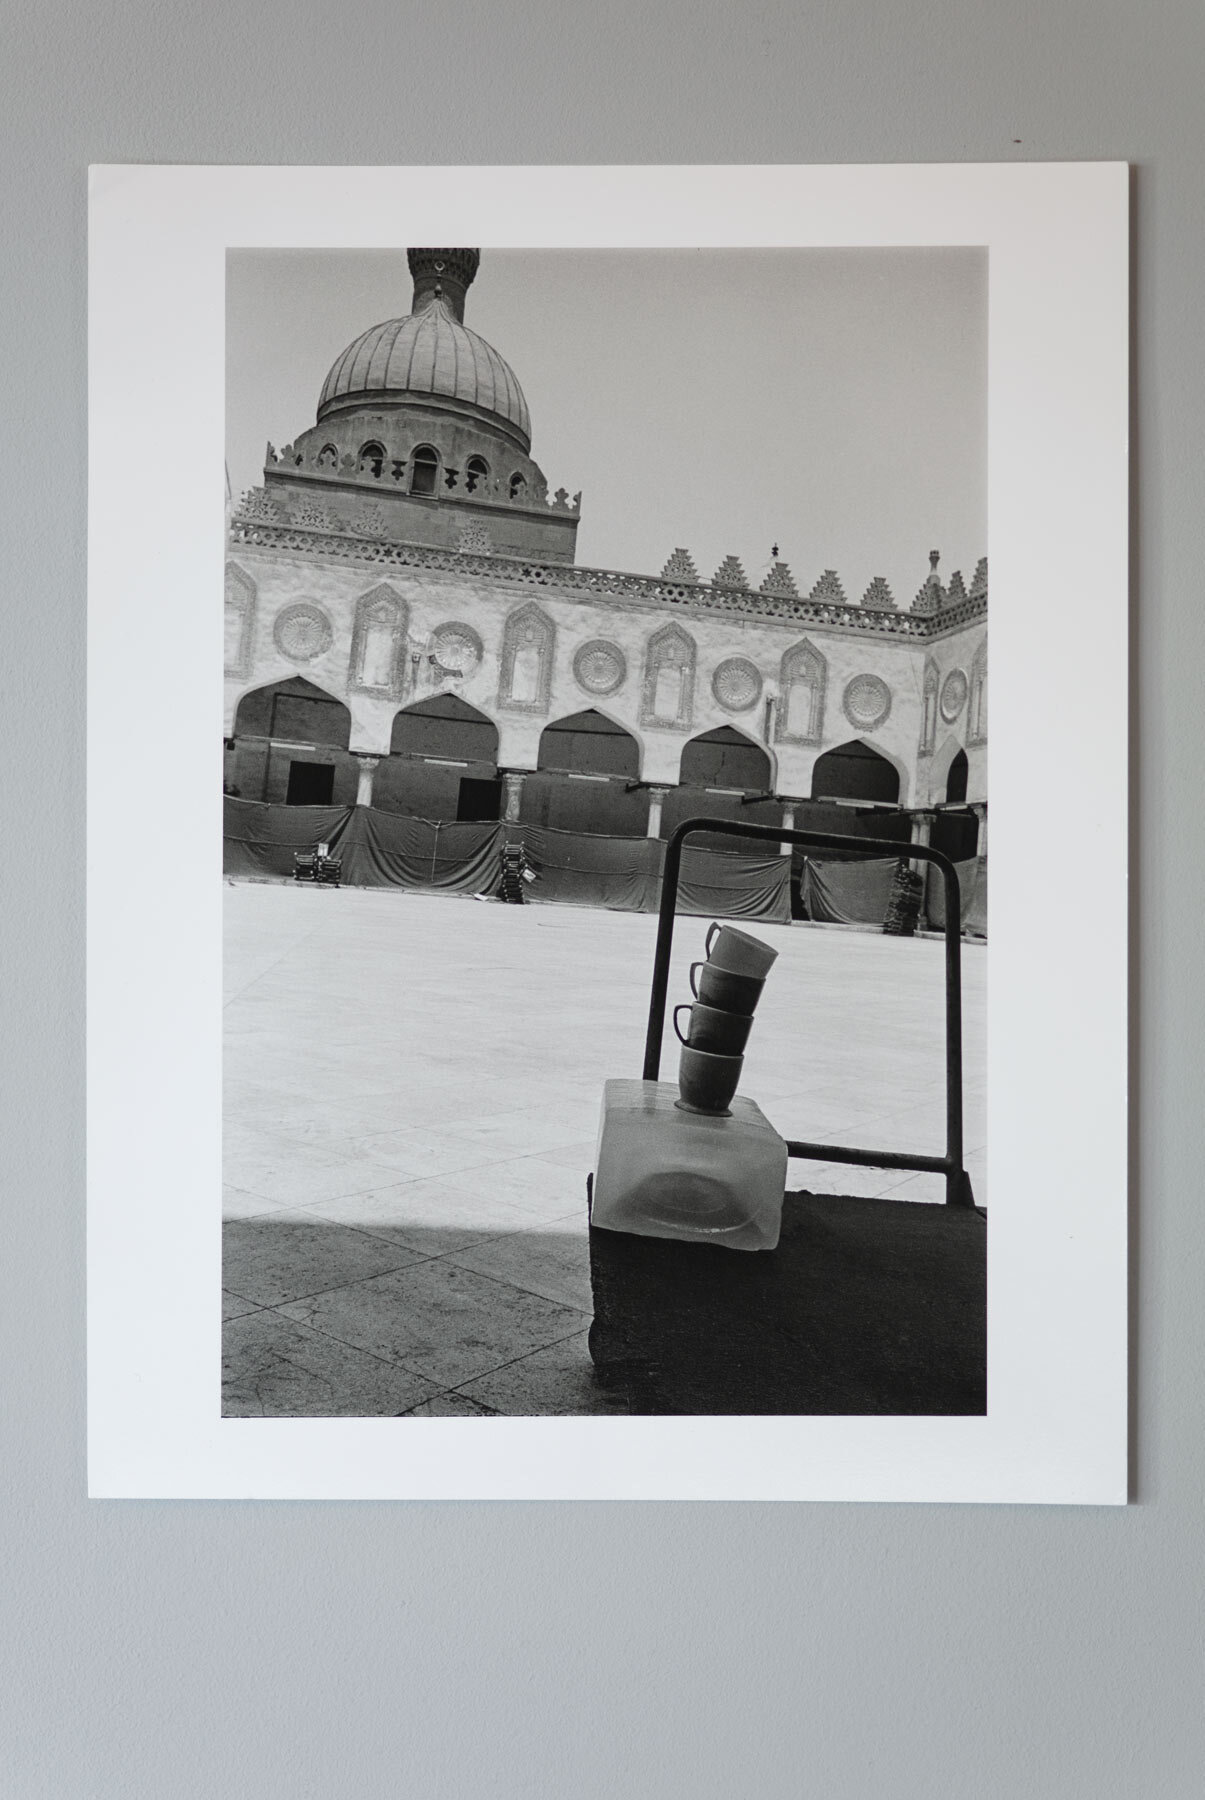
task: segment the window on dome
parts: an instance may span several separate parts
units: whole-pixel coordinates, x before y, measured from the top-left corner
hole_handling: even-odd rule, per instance
[[[488,479],[489,471],[487,462],[481,456],[473,456],[468,459],[466,466],[466,491],[470,493],[475,492]]]
[[[438,454],[430,446],[422,446],[415,450],[412,458],[410,492],[417,495],[435,495],[439,463]]]
[[[362,446],[358,460],[358,472],[371,474],[375,478],[380,478],[386,461],[386,451],[380,443],[373,441]]]
[[[510,497],[513,501],[525,495],[527,485],[526,479],[521,472],[516,472],[510,477],[509,490]]]

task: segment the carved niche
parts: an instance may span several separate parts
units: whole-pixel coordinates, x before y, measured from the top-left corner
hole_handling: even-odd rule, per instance
[[[890,713],[892,701],[891,689],[879,676],[871,673],[863,673],[854,677],[845,688],[842,704],[847,719],[858,730],[873,731],[885,723]]]
[[[249,673],[256,606],[257,588],[252,578],[234,562],[226,564],[225,577],[224,623],[224,668],[227,676],[242,676]]]
[[[276,618],[273,633],[275,643],[281,654],[293,662],[310,662],[328,651],[333,641],[333,628],[330,618],[322,608],[315,603],[300,602],[284,607]]]
[[[380,584],[359,598],[353,628],[348,681],[349,689],[389,698],[400,698],[404,681],[404,660],[407,620],[407,603],[387,584]]]
[[[627,674],[626,660],[620,647],[612,642],[594,639],[581,646],[574,656],[573,664],[574,676],[579,686],[588,694],[605,697],[615,692],[622,686]]]
[[[925,665],[923,681],[923,705],[921,731],[918,749],[920,756],[931,755],[935,747],[938,718],[939,671],[936,663],[929,659]]]
[[[555,624],[536,603],[532,602],[519,608],[508,617],[504,630],[500,672],[499,705],[513,711],[542,714],[548,711],[555,647]]]
[[[750,659],[738,656],[726,659],[717,666],[712,676],[712,693],[717,703],[728,713],[741,713],[750,710],[761,697],[762,681],[760,671]]]
[[[940,710],[942,718],[947,724],[951,724],[958,718],[966,701],[968,693],[968,682],[966,672],[956,667],[947,674],[941,688],[940,697]]]
[[[783,656],[780,667],[780,699],[776,729],[776,741],[789,744],[812,745],[820,743],[823,737],[827,672],[826,659],[816,647],[805,639],[788,650]]]
[[[690,730],[692,720],[696,654],[694,640],[677,624],[667,624],[651,636],[646,649],[640,721],[642,725],[684,730]]]
[[[987,652],[987,638],[980,640],[972,661],[969,685],[969,703],[967,741],[972,744],[981,744],[987,741],[988,679]]]

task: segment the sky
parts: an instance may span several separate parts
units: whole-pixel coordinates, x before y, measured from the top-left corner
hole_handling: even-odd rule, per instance
[[[960,567],[967,579],[986,552],[987,263],[985,250],[937,248],[852,250],[483,251],[480,271],[468,294],[464,321],[506,357],[524,390],[532,416],[532,452],[550,485],[583,492],[577,563],[656,575],[678,545],[690,550],[701,578],[708,580],[726,555],[737,555],[755,585],[775,543],[805,595],[825,568],[836,568],[850,599],[859,599],[873,576],[885,576],[900,606],[908,606],[928,571],[929,549],[940,548],[942,576]],[[320,386],[336,357],[363,329],[410,311],[411,284],[404,251],[239,250],[227,254],[227,458],[234,495],[261,483],[265,441],[281,446],[313,424]]]

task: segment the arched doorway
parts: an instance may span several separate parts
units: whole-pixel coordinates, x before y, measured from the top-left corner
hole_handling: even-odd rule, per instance
[[[227,751],[226,792],[236,797],[297,805],[353,805],[357,774],[355,758],[348,754],[351,725],[350,709],[304,677],[294,676],[251,691],[241,698],[234,718],[234,734]]]
[[[782,806],[772,799],[773,765],[767,752],[754,740],[729,725],[697,735],[685,744],[679,763],[679,785],[668,793],[663,806],[661,835],[668,837],[686,818],[704,816],[735,820],[745,824],[776,826],[781,822]],[[692,838],[691,844],[734,852],[751,852],[751,846],[726,836]],[[752,797],[765,796],[760,802]]]
[[[770,758],[760,746],[732,727],[724,726],[692,738],[683,749],[679,778],[680,785],[739,790],[743,793],[767,793],[772,790],[773,782]]]
[[[525,778],[520,815],[521,821],[564,831],[621,836],[644,835],[647,823],[648,797],[639,787],[641,751],[637,738],[597,709],[587,709],[551,723],[543,730],[538,747],[536,771]]]
[[[494,821],[500,817],[502,784],[497,769],[498,729],[485,714],[454,694],[442,694],[399,710],[393,720],[389,756],[381,761],[374,780],[373,805],[381,809],[443,821]]]
[[[945,797],[946,805],[963,804],[967,799],[968,761],[965,751],[960,749],[952,759],[947,775]]]
[[[900,787],[899,774],[894,764],[871,746],[859,739],[836,747],[819,757],[813,767],[812,799],[850,800],[882,804],[898,804]]]

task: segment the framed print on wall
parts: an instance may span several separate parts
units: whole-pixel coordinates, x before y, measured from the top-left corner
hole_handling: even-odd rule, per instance
[[[1125,1501],[1127,169],[1114,164],[809,168],[94,169],[90,237],[89,1345],[91,1489],[107,1495]],[[619,1215],[656,1175],[661,1212]],[[133,856],[134,795],[155,854]],[[656,910],[676,882],[672,954]]]

